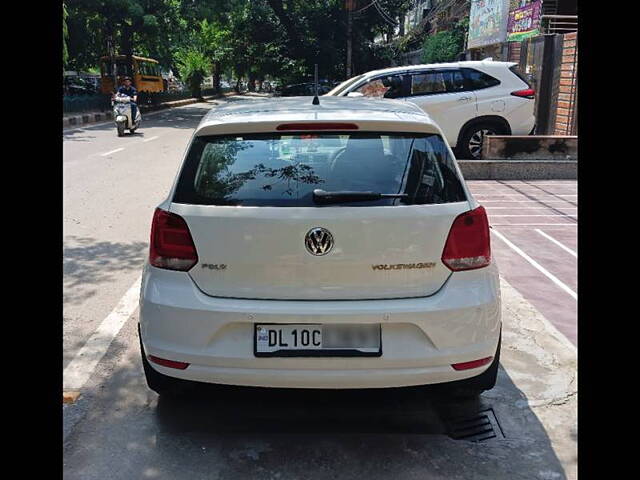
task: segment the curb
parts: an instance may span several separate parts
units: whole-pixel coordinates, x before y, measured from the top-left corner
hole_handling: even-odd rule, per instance
[[[98,113],[88,113],[71,116],[63,117],[63,127],[70,127],[83,125],[89,123],[94,123],[112,119],[114,115],[109,111]]]
[[[564,179],[577,180],[577,160],[457,160],[465,180],[537,180]]]
[[[87,113],[63,117],[63,128],[83,126],[83,125],[100,122],[113,119],[113,115],[111,111],[105,111],[107,112],[95,113]],[[230,92],[199,98],[192,98],[168,102],[152,106],[141,106],[141,113],[148,112],[183,106],[201,102],[204,100],[209,100],[233,95]]]

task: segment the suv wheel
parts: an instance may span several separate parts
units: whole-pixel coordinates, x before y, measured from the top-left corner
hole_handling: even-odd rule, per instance
[[[501,133],[495,125],[486,123],[480,123],[468,127],[462,137],[460,147],[461,159],[470,159],[474,160],[481,159],[483,142],[486,135],[493,135]]]

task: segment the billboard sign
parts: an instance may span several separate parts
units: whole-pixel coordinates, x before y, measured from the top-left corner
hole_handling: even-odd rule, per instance
[[[508,25],[508,32],[507,41],[520,41],[526,38],[539,34],[541,10],[542,10],[542,0],[536,0],[518,8],[512,9],[509,14]]]
[[[469,30],[467,48],[477,48],[489,45],[501,43],[506,41],[507,33],[507,25],[509,10],[509,0],[471,0],[471,5],[469,21]]]

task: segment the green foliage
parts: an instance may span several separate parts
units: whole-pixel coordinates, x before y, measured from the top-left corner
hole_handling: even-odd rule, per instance
[[[434,35],[427,37],[423,45],[423,54],[422,59],[424,63],[434,63],[455,61],[459,54],[463,52],[465,43],[466,33],[468,29],[468,18],[457,23],[451,30],[438,32]]]
[[[62,4],[63,10],[63,54],[62,52],[63,58],[63,69],[67,65],[69,57],[67,44],[68,36],[67,18],[68,16],[66,5],[64,3]]]
[[[211,60],[200,50],[194,47],[187,47],[176,52],[175,54],[178,68],[180,75],[185,81],[194,97],[201,97],[201,85],[204,78],[211,69]]]
[[[66,45],[69,69],[82,70],[98,66],[100,57],[108,53],[107,42],[111,37],[116,53],[132,53],[157,59],[163,68],[179,72],[184,79],[186,51],[192,50],[190,63],[194,63],[195,50],[207,58],[212,65],[205,75],[224,73],[249,80],[278,79],[284,84],[311,80],[314,62],[318,64],[320,77],[340,81],[345,77],[347,16],[344,0],[63,0],[68,15],[62,29],[69,27]],[[353,46],[352,55],[355,74],[381,66],[387,66],[397,51],[373,44],[374,37],[394,30],[372,6],[359,13],[353,21]],[[377,4],[397,20],[412,5],[412,0],[378,0]],[[360,9],[364,2],[357,2]]]

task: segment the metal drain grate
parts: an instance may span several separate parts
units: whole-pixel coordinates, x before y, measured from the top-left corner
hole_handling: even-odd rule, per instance
[[[479,442],[495,438],[500,439],[505,438],[494,412],[492,408],[478,412],[472,416],[468,417],[454,419],[447,422],[448,434],[452,439]]]

